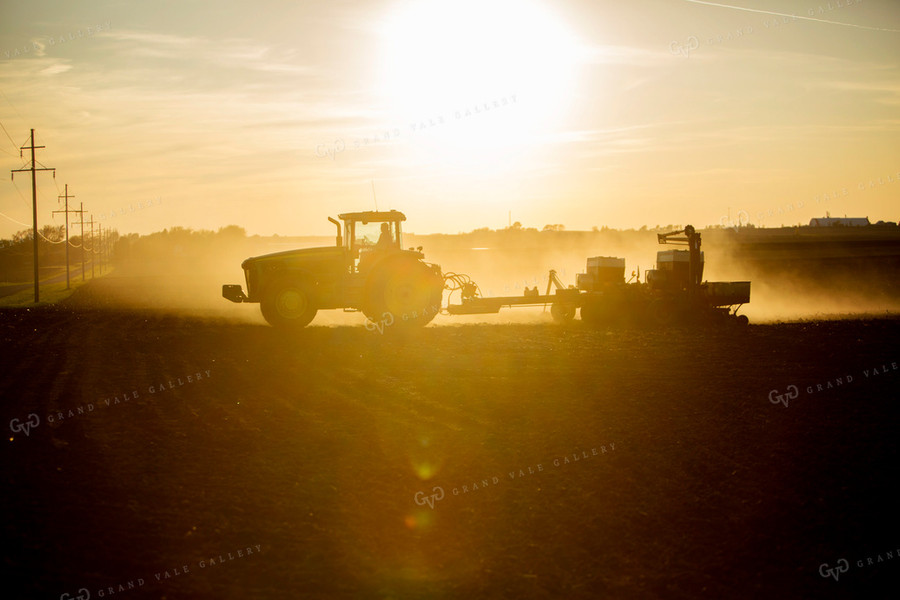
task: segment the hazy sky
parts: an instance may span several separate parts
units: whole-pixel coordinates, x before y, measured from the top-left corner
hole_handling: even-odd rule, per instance
[[[584,0],[459,0],[275,1],[234,2],[86,0],[72,3],[31,0],[0,3],[0,124],[0,167],[8,171],[26,164],[17,154],[32,127],[37,130],[38,161],[57,168],[57,177],[39,174],[39,224],[63,222],[50,217],[64,184],[99,219],[123,232],[147,233],[175,225],[213,229],[233,223],[259,234],[332,234],[327,215],[374,208],[372,181],[379,207],[406,211],[410,232],[454,232],[507,225],[508,213],[528,227],[560,222],[570,229],[685,223],[708,225],[744,215],[767,226],[804,222],[823,213],[900,220],[900,3],[895,0],[800,0],[705,3],[672,0],[603,2]],[[0,183],[0,213],[30,225],[30,174]],[[0,237],[26,228],[0,215]]]

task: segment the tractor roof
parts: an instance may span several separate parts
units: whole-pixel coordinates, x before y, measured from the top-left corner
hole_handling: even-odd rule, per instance
[[[376,222],[381,222],[406,221],[405,214],[395,210],[390,211],[371,211],[344,213],[338,215],[341,220],[348,221],[348,220],[359,221],[363,223]]]

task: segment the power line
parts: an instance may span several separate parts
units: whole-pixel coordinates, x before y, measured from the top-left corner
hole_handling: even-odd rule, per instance
[[[16,114],[24,126],[26,123],[22,116],[16,108],[9,100],[1,88],[0,89],[0,94]],[[20,145],[13,142],[18,149]]]
[[[21,151],[20,151],[18,159],[19,157],[21,161],[21,166],[25,166],[27,164],[27,160],[23,158]]]
[[[29,207],[29,203],[13,180],[13,184],[20,197],[27,207]],[[47,238],[39,232],[38,233],[39,236],[46,241],[53,244],[62,243],[61,241],[54,241]],[[41,190],[39,193],[41,200],[48,201],[49,199],[46,195],[46,193]],[[54,183],[59,191],[58,185],[54,175]],[[42,164],[39,160],[37,164]],[[29,168],[24,170],[30,170]],[[74,210],[69,212],[75,212]]]
[[[39,303],[39,285],[38,242],[37,217],[37,198],[36,171],[52,171],[55,179],[55,168],[37,168],[35,162],[35,150],[45,146],[35,146],[34,141],[34,129],[31,129],[30,141],[30,145],[21,147],[20,150],[31,149],[31,167],[28,169],[20,169],[12,170],[13,180],[15,172],[31,171],[32,184],[33,244],[34,302]]]
[[[26,208],[30,208],[30,204],[27,200],[24,195],[15,183],[13,178],[12,182],[21,199],[26,207]]]
[[[9,216],[4,213],[0,212],[0,216],[4,217],[13,222],[27,227],[30,225],[20,221]],[[58,240],[54,241],[44,236],[42,233],[38,232],[38,236],[45,241],[49,243],[54,244],[64,243],[65,240]],[[78,247],[73,244],[71,245],[74,247]],[[78,212],[76,211],[68,211],[71,212]]]
[[[0,216],[2,216],[6,218],[11,221],[24,226],[29,226],[28,224],[17,220],[1,212],[0,211]]]
[[[82,265],[81,269],[82,279],[83,283],[85,280],[85,261],[84,254],[85,250],[84,243],[84,219],[83,202],[81,202],[79,211],[70,211],[72,212],[76,212],[80,214],[80,223],[73,223],[73,225],[81,225],[80,249],[81,247],[81,261]],[[92,262],[93,265],[93,259]]]
[[[2,121],[0,121],[0,129],[2,129],[6,136],[10,141],[13,145],[17,150],[19,146],[15,143],[6,129],[4,125],[3,127]]]
[[[91,228],[91,264],[92,270],[91,268],[92,280],[95,276],[94,271],[94,264],[95,262],[94,257],[95,251],[94,228],[93,215],[91,215],[91,222],[90,220]]]
[[[98,224],[99,236],[99,246],[98,250],[99,260],[99,272],[102,276],[103,262],[103,253],[104,249],[103,234],[103,230],[102,225]]]
[[[68,184],[65,184],[65,193],[64,197],[65,201],[65,211],[53,211],[52,215],[61,212],[65,213],[65,236],[66,248],[66,284],[67,282],[66,290],[70,289],[70,271],[69,248],[69,207],[68,202],[69,198],[73,198],[75,197],[68,194]]]

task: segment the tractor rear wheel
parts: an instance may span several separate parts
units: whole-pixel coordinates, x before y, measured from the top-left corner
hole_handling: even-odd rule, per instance
[[[420,262],[412,260],[396,260],[381,266],[372,274],[366,293],[366,305],[363,311],[370,320],[377,322],[385,320],[389,324],[385,329],[409,329],[423,326],[429,323],[440,310],[444,286],[443,279],[430,267]]]
[[[263,295],[260,305],[262,314],[268,323],[279,329],[292,330],[301,329],[311,322],[317,312],[312,287],[307,283],[291,278],[282,278],[269,285]]]

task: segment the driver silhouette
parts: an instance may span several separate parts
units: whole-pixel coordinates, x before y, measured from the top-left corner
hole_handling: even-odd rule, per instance
[[[378,240],[376,244],[376,249],[386,249],[391,247],[393,241],[389,223],[385,222],[381,224],[381,232]]]

